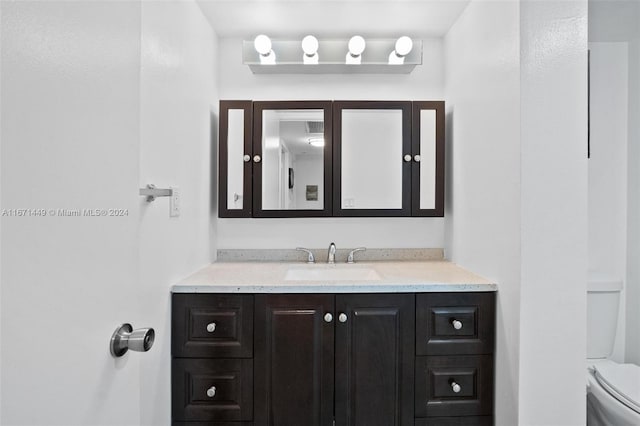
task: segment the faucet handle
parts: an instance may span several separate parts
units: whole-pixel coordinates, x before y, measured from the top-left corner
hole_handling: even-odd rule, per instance
[[[307,253],[308,255],[307,263],[310,264],[311,264],[315,263],[315,259],[313,253],[309,250],[305,248],[300,247],[296,247],[296,250],[299,251],[303,251]]]
[[[348,255],[346,263],[351,264],[355,263],[354,258],[354,253],[360,251],[366,251],[366,248],[364,247],[354,248]]]

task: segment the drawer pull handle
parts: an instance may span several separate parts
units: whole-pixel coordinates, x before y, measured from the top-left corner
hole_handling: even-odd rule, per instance
[[[332,314],[330,313],[326,313],[324,316],[324,321],[328,323],[332,322],[333,318]]]
[[[215,331],[216,327],[216,323],[214,322],[210,323],[206,326],[207,332],[212,333]]]
[[[210,398],[211,398],[215,397],[216,393],[216,388],[215,386],[211,386],[206,392],[207,396]]]
[[[463,328],[463,323],[460,321],[455,319],[451,321],[451,323],[454,329],[459,330]]]
[[[461,386],[457,383],[454,381],[451,382],[451,387],[454,393],[459,393],[461,390]]]
[[[347,321],[347,315],[344,313],[340,313],[338,319],[341,323],[343,323]]]

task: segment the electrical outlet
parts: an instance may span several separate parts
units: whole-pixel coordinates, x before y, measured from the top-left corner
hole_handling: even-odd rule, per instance
[[[170,217],[179,217],[180,215],[180,192],[179,188],[175,187],[170,188],[173,190],[172,195],[170,198]]]

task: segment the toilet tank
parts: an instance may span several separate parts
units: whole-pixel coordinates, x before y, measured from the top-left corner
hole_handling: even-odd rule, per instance
[[[590,280],[588,283],[587,294],[587,358],[607,358],[612,352],[616,334],[620,294],[622,287],[622,281],[618,280]]]

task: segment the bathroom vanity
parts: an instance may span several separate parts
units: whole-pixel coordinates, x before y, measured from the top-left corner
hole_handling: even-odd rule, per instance
[[[495,298],[495,284],[444,261],[418,262],[380,262],[327,265],[308,265],[297,263],[215,263],[205,268],[172,288],[172,414],[174,425],[258,426],[263,425],[365,425],[370,426],[493,425]]]

